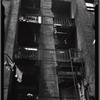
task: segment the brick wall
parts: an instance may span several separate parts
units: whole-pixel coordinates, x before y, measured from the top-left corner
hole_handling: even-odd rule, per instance
[[[90,93],[94,96],[95,96],[95,44],[92,44],[94,39],[95,39],[95,33],[92,26],[93,21],[92,20],[89,14],[86,10],[85,2],[82,0],[76,0],[76,3],[77,5],[75,18],[77,30],[77,36],[78,48],[82,50],[83,52],[83,56],[85,63],[86,75],[86,79],[90,81],[88,82],[93,84],[90,84],[89,89]]]
[[[4,49],[11,58],[12,60],[13,58],[14,46],[16,33],[17,23],[18,13],[19,5],[19,1],[18,0],[14,0],[8,1],[4,0],[3,3],[5,7],[5,16],[6,14],[5,21],[5,49]],[[10,87],[12,85],[9,84],[11,80],[10,75],[11,72],[7,70],[5,66],[4,67],[4,100],[7,100],[8,96],[8,93],[12,92],[9,90],[11,90]]]
[[[40,91],[39,89],[40,93],[39,91],[40,96],[42,96],[44,97],[40,99],[42,100],[58,100],[58,98],[56,99],[55,97],[59,97],[58,79],[56,73],[56,59],[54,55],[56,53],[50,53],[52,54],[47,53],[46,61],[41,61],[40,68],[40,83],[39,87]],[[52,18],[53,16],[51,10],[51,0],[41,0],[41,10],[43,15],[41,27],[40,31],[39,44],[39,48],[48,49],[55,49],[54,41],[53,36],[53,18]],[[53,57],[54,62],[47,60],[51,57]],[[46,98],[47,97],[49,98]]]

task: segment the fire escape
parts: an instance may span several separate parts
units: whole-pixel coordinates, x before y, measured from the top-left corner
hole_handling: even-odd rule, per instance
[[[37,38],[39,34],[39,30],[41,22],[40,9],[40,0],[21,0],[20,8],[19,13],[18,25],[18,29],[15,42],[14,59],[15,62],[20,71],[23,72],[22,81],[20,82],[15,78],[16,72],[16,70],[14,71],[13,76],[13,80],[12,84],[13,84],[11,91],[12,91],[11,93],[10,100],[31,100],[38,99],[39,88],[38,85],[39,78],[38,74],[39,72],[39,68],[37,64],[38,58],[38,52],[37,54],[38,48],[38,42]]]
[[[81,95],[80,91],[83,89],[79,87],[83,87],[83,80],[85,76],[84,61],[82,55],[82,51],[78,50],[77,47],[76,31],[75,20],[71,18],[71,2],[59,0],[52,0],[52,11],[55,17],[54,18],[54,34],[55,44],[56,52],[57,68],[57,72],[59,84],[59,90],[60,100],[81,100],[81,98],[83,98],[82,100],[85,98],[86,98],[84,92]]]
[[[23,73],[23,76],[22,81],[20,84],[15,78],[15,73],[14,71],[13,78],[13,82],[12,95],[10,100],[38,100],[39,98],[39,75],[38,77],[39,69],[39,62],[42,60],[46,60],[46,54],[48,54],[52,53],[56,54],[56,58],[57,66],[56,66],[59,84],[59,90],[60,100],[80,100],[80,94],[79,90],[78,83],[81,84],[82,78],[84,78],[84,71],[85,73],[84,66],[84,62],[82,56],[82,51],[81,51],[77,49],[76,36],[76,30],[75,23],[74,19],[71,19],[70,14],[70,2],[68,2],[60,0],[54,0],[52,4],[52,12],[53,12],[55,16],[53,22],[54,20],[54,30],[55,50],[43,49],[39,49],[38,46],[38,37],[40,32],[39,31],[41,23],[40,1],[41,0],[30,0],[28,1],[22,0],[21,3],[19,14],[18,34],[17,35],[15,47],[14,58],[15,62],[18,67]],[[65,7],[69,8],[67,10],[63,10],[67,8]],[[52,61],[52,58],[49,59]]]

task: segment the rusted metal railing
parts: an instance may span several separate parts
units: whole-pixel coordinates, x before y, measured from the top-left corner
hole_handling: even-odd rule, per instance
[[[81,51],[78,49],[73,49],[73,48],[69,50],[70,55],[70,59],[73,59],[73,62],[78,62],[82,61],[83,57],[82,55],[82,51]]]
[[[61,62],[65,62],[70,60],[69,51],[70,50],[56,50],[56,57],[57,61]]]
[[[80,50],[74,49],[67,50],[61,49],[53,50],[55,49],[44,49],[30,50],[26,50],[26,49],[22,47],[18,47],[15,52],[15,58],[18,59],[25,59],[38,60],[42,61],[43,60],[47,60],[57,62],[55,61],[62,62],[69,62],[72,57],[74,59],[72,60],[77,60],[82,59],[82,52]]]
[[[30,50],[26,50],[22,47],[20,47],[16,49],[15,55],[15,59],[24,59],[37,60],[38,58],[37,59],[38,55],[38,52],[36,51]]]

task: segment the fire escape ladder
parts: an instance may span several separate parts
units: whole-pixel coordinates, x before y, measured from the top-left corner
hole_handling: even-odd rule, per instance
[[[73,72],[73,79],[75,91],[76,96],[77,100],[80,100],[79,97],[77,89],[77,82],[78,84],[77,79],[77,71],[74,71],[73,64],[73,57],[71,56],[71,52],[69,48],[69,50],[70,60],[72,72]]]
[[[86,99],[84,100],[89,100],[89,96],[88,89],[86,93],[85,88],[85,83],[84,85],[85,74],[84,63],[83,58],[82,51],[73,49],[69,49],[69,51],[71,66],[72,72],[76,73],[74,74],[73,75],[73,79],[76,93],[77,99],[79,100],[83,99],[81,100]],[[78,72],[80,72],[81,76],[81,78],[82,79],[78,80]],[[79,66],[79,71],[78,71],[76,67],[77,66]],[[76,66],[75,66],[74,65],[75,62],[76,64]],[[80,65],[77,64],[80,63]],[[74,69],[74,67],[75,68],[75,72]]]

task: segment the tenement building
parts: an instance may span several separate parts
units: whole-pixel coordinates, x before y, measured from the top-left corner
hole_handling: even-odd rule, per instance
[[[4,42],[4,88],[4,97],[3,95],[4,100],[95,100],[95,25],[94,18],[95,14],[94,12],[97,2],[93,0],[3,0],[2,4],[4,5],[5,11],[5,17],[4,21],[5,23],[4,27],[5,31]]]

